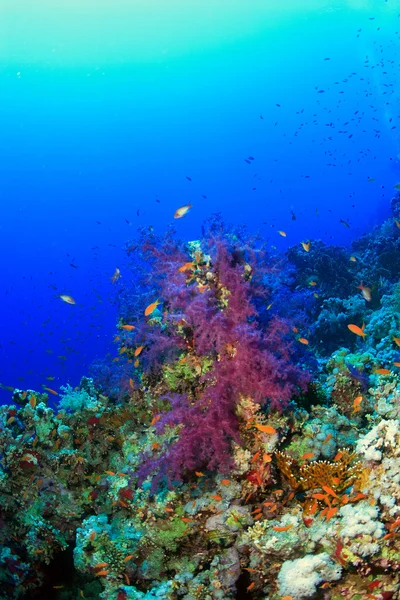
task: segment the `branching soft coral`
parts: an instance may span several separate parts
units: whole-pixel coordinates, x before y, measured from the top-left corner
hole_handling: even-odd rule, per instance
[[[206,357],[214,365],[204,373],[199,372],[194,383],[192,376],[184,388],[184,394],[171,396],[166,394],[170,407],[168,412],[161,414],[156,426],[160,434],[175,430],[172,442],[160,451],[158,458],[145,457],[138,477],[142,480],[149,474],[166,475],[169,481],[181,478],[186,471],[203,468],[227,471],[231,465],[231,441],[240,443],[239,426],[236,408],[241,397],[249,396],[256,402],[276,410],[284,410],[292,397],[306,386],[309,376],[291,361],[292,350],[287,323],[275,317],[267,317],[264,308],[257,309],[262,299],[267,304],[268,292],[263,280],[269,260],[266,248],[247,236],[225,232],[219,222],[218,228],[209,227],[203,240],[185,246],[168,235],[159,241],[153,236],[141,238],[141,246],[134,246],[135,260],[148,267],[135,270],[138,280],[136,289],[144,289],[142,307],[125,315],[126,319],[137,324],[129,342],[131,351],[140,344],[145,347],[140,358],[144,382],[154,387],[162,381],[163,366],[178,360],[194,364]],[[146,320],[143,316],[144,306],[156,298],[162,299],[162,309]],[[151,285],[151,297],[145,284]]]

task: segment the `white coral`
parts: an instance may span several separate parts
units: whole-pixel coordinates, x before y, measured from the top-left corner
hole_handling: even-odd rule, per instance
[[[341,567],[333,562],[327,552],[315,555],[307,555],[299,559],[286,561],[282,565],[278,577],[281,596],[290,596],[295,600],[300,600],[305,597],[311,597],[316,591],[317,586],[322,582],[327,581],[335,581],[341,578]]]

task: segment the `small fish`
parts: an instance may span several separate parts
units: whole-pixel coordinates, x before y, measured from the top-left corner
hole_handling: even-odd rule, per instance
[[[328,442],[332,437],[332,433],[329,433],[326,437],[322,443],[324,444]]]
[[[395,223],[398,228],[400,228],[400,224],[399,220],[395,219]]]
[[[113,284],[120,279],[121,275],[120,269],[118,268],[116,268],[112,277],[111,276],[111,280]]]
[[[360,289],[363,297],[366,301],[370,302],[372,299],[371,290],[370,288],[363,285],[363,282],[360,282],[362,283],[358,286],[356,286],[358,290],[359,289]]]
[[[89,539],[91,540],[89,541],[93,541],[95,538],[97,534],[96,535],[96,531],[93,531],[90,535]]]
[[[62,585],[55,585],[51,587],[53,587],[53,589],[61,589],[65,587]]]
[[[222,481],[221,479],[221,484],[224,485],[230,485],[231,481],[227,479],[223,479]]]
[[[134,383],[132,378],[129,379],[129,384],[132,389],[134,389]]]
[[[115,476],[116,474],[115,472],[107,470],[106,472],[105,470],[105,474],[109,475],[110,476]]]
[[[144,312],[144,315],[147,316],[151,315],[157,308],[161,303],[159,300],[156,300],[156,301],[147,306]]]
[[[136,359],[134,363],[134,367],[136,367],[136,369],[139,365],[139,359]]]
[[[71,296],[67,295],[60,295],[59,298],[63,301],[68,304],[75,305],[76,303],[74,299]]]
[[[304,460],[310,459],[315,457],[315,453],[311,452],[307,453],[306,453],[300,458]]]
[[[135,326],[127,324],[125,325],[123,325],[119,328],[122,329],[126,331],[131,331],[135,329]]]
[[[276,433],[277,432],[276,429],[271,426],[267,425],[263,425],[257,424],[255,426],[259,431],[272,435]]]
[[[105,562],[101,562],[97,564],[92,568],[96,569],[100,569],[105,567],[109,565],[109,563]]]
[[[340,219],[340,223],[344,225],[346,228],[350,228],[350,226],[347,222],[342,219]]]
[[[124,564],[126,562],[127,562],[133,558],[134,558],[134,554],[131,554],[127,556],[123,559]]]
[[[393,341],[397,344],[396,345],[400,347],[400,338],[396,337],[393,337]]]
[[[395,184],[394,187],[394,189],[399,190],[400,190],[400,184]]]
[[[329,509],[326,514],[326,520],[329,521],[338,511],[338,507],[333,507]]]
[[[219,495],[211,495],[211,499],[212,498],[217,501],[222,501],[223,498]]]
[[[305,243],[307,242],[301,242],[301,244],[303,248],[306,252],[309,252],[310,248],[310,240],[309,242]]]
[[[105,576],[109,574],[109,571],[107,570],[102,570],[96,573],[96,577],[103,576]]]
[[[255,582],[254,581],[250,583],[247,587],[247,591],[251,591],[255,586]]]
[[[43,386],[43,389],[50,393],[51,394],[57,396],[59,395],[58,392],[51,388],[49,388],[45,386]]]
[[[273,304],[274,303],[270,303],[267,307],[266,311],[267,310],[270,310]]]
[[[293,327],[292,330],[294,333],[298,333],[298,329],[295,327]]]
[[[283,237],[287,237],[287,236],[286,232],[282,230],[278,230],[277,232],[279,232],[277,233]]]
[[[365,331],[364,333],[365,326],[364,322],[361,328],[358,326],[354,324],[350,324],[348,325],[348,329],[353,333],[359,336],[364,338],[366,335]]]
[[[174,218],[176,219],[184,217],[188,211],[192,208],[192,205],[191,204],[187,204],[177,209],[174,214]]]
[[[135,349],[134,356],[137,357],[140,355],[144,348],[144,346],[140,346]]]
[[[400,367],[400,362],[394,362],[393,364],[395,365],[393,366]]]
[[[15,416],[11,416],[6,422],[6,425],[8,425],[12,424],[15,420]]]
[[[338,498],[338,495],[336,493],[331,487],[327,486],[322,486],[322,488],[327,494],[332,496],[336,498]]]
[[[290,530],[293,526],[293,524],[288,524],[290,525],[279,527],[281,526],[273,526],[272,528],[274,531],[283,532]]]
[[[312,287],[313,287],[317,286],[317,282],[313,280],[309,282],[308,281],[308,285]]]
[[[178,268],[178,272],[182,273],[187,271],[190,270],[194,269],[195,265],[195,263],[193,262],[186,262],[185,264]]]
[[[32,409],[35,409],[36,405],[36,397],[33,395],[32,395],[29,400],[29,403]]]
[[[349,260],[352,262],[357,262],[357,258],[353,255],[351,255]]]
[[[195,471],[195,475],[198,477],[204,477],[204,473],[197,471]]]
[[[360,406],[363,399],[363,396],[358,396],[354,399],[353,404],[353,413],[360,411]]]
[[[384,375],[388,375],[392,372],[388,369],[384,368],[380,368],[373,371],[374,374]]]
[[[308,345],[309,343],[309,341],[305,338],[299,338],[298,341],[299,342],[305,345]]]

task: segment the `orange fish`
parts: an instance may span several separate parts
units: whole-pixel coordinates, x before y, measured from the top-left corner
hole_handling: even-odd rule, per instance
[[[115,472],[107,470],[106,472],[105,470],[105,474],[109,475],[110,476],[115,476],[116,474]]]
[[[67,295],[60,295],[59,298],[66,303],[73,305],[77,303],[75,301],[71,296]]]
[[[29,400],[29,403],[32,409],[35,409],[36,405],[36,397],[33,395],[32,395]]]
[[[328,486],[322,486],[322,488],[327,494],[332,496],[336,498],[338,498],[338,496],[332,488]]]
[[[123,559],[123,562],[127,562],[133,558],[134,556],[134,554],[131,554],[127,556]]]
[[[255,427],[262,432],[265,433],[272,435],[276,433],[277,432],[276,429],[271,426],[267,425],[264,425],[256,424]]]
[[[11,424],[15,421],[15,417],[13,416],[12,416],[6,421],[6,425],[10,425]]]
[[[361,328],[358,326],[354,324],[350,324],[348,325],[348,329],[353,333],[359,336],[364,338],[366,335],[364,331],[365,327],[365,326],[364,322]]]
[[[222,499],[223,498],[219,495],[211,495],[211,499],[212,498],[217,501],[221,501]]]
[[[156,309],[161,303],[159,300],[156,301],[147,306],[144,312],[144,316],[148,316],[153,313]]]
[[[192,205],[191,204],[187,204],[177,209],[174,214],[174,218],[176,219],[184,217],[187,213],[192,207]]]
[[[57,392],[53,389],[43,386],[45,390],[53,395],[57,396],[59,395],[58,392]]]
[[[400,222],[396,219],[395,218],[395,223],[398,228],[400,228]]]
[[[226,479],[222,479],[224,480],[221,480],[221,484],[224,485],[230,485],[231,481]]]
[[[298,333],[298,329],[295,327],[293,327],[292,330],[294,333]]]
[[[131,331],[136,328],[135,327],[135,326],[127,324],[125,325],[123,325],[119,328],[127,331]]]
[[[305,345],[308,345],[309,343],[309,341],[305,338],[299,338],[298,341],[299,342]]]
[[[180,272],[182,273],[188,270],[190,270],[194,268],[195,267],[195,263],[191,262],[186,262],[185,264],[178,268],[178,272]]]
[[[387,375],[391,373],[392,372],[388,369],[384,368],[380,368],[373,371],[374,374],[385,375]]]
[[[343,455],[344,454],[340,451],[338,451],[334,458],[334,462],[335,461],[341,460],[340,459]]]
[[[101,576],[105,576],[109,574],[109,571],[106,570],[102,570],[96,573],[96,577]]]
[[[311,281],[307,284],[312,287],[313,287],[317,286],[317,282],[315,281]]]
[[[304,460],[310,459],[316,456],[315,455],[313,452],[308,452],[310,453],[305,453],[301,458]]]
[[[400,362],[394,362],[393,364],[395,365],[393,366],[400,367]]]
[[[108,566],[109,563],[105,562],[100,562],[102,563],[98,563],[92,568],[97,569],[102,568]]]
[[[286,232],[282,230],[278,230],[277,232],[279,232],[277,233],[283,237],[287,237],[287,236]]]
[[[293,524],[289,524],[289,525],[281,527],[279,526],[273,526],[273,529],[274,531],[283,532],[290,530],[293,526]]]
[[[136,369],[139,365],[139,359],[136,359],[134,363],[134,367],[136,367]]]
[[[137,357],[140,355],[144,348],[144,346],[140,346],[135,349],[134,356]]]
[[[338,507],[333,507],[328,510],[326,514],[326,520],[329,521],[338,511]]]
[[[96,535],[96,531],[93,531],[90,535],[90,541],[93,541],[95,539]]]
[[[134,388],[134,383],[132,378],[129,379],[129,384],[132,389]]]
[[[251,591],[255,586],[255,582],[254,581],[250,583],[247,587],[247,591]]]
[[[353,404],[353,412],[357,412],[360,411],[360,406],[363,399],[363,396],[359,396],[355,398]]]
[[[326,437],[322,443],[324,444],[326,443],[332,438],[332,434],[330,432]]]
[[[393,341],[398,345],[396,346],[400,346],[400,338],[398,337],[393,337]]]
[[[195,471],[196,476],[201,477],[202,477],[205,475],[201,472]]]
[[[361,282],[361,283],[358,287],[357,285],[357,289],[360,289],[363,297],[366,301],[370,302],[372,299],[371,290],[370,288],[363,285],[363,282]]]
[[[310,242],[301,242],[301,244],[303,248],[306,252],[309,252],[310,248]]]

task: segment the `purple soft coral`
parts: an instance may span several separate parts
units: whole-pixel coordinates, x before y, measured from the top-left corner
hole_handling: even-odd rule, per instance
[[[169,481],[181,479],[184,473],[195,469],[206,468],[227,471],[231,465],[231,441],[240,443],[239,424],[235,408],[242,397],[250,397],[256,402],[273,410],[283,410],[295,394],[307,387],[308,374],[291,362],[292,350],[289,335],[289,324],[275,317],[261,318],[254,299],[259,303],[269,295],[263,281],[269,259],[265,247],[256,247],[251,240],[222,232],[209,232],[189,257],[181,243],[173,243],[171,237],[157,246],[147,241],[142,247],[152,270],[151,284],[153,297],[162,297],[164,314],[157,324],[145,324],[138,328],[138,336],[146,336],[146,351],[143,358],[143,368],[162,373],[164,364],[174,364],[181,353],[199,365],[205,358],[212,367],[197,374],[196,383],[191,382],[184,394],[168,396],[170,410],[162,414],[157,426],[158,433],[166,432],[168,427],[179,426],[174,441],[156,458],[145,457],[139,472],[140,481],[151,474],[166,475]],[[180,267],[190,265],[187,270]]]

